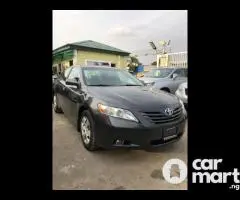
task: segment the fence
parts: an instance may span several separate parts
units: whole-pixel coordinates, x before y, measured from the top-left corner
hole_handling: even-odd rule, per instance
[[[157,55],[157,67],[186,67],[187,69],[188,63],[187,52],[178,52],[176,53],[171,53],[159,55]]]

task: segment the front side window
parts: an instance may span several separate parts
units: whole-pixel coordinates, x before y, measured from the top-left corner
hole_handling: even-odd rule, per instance
[[[85,82],[88,86],[142,86],[143,84],[136,78],[129,73],[123,70],[116,70],[112,68],[92,68],[91,67],[83,69],[83,75]]]
[[[184,69],[177,69],[173,72],[176,74],[180,77],[187,77],[186,71],[188,70]]]
[[[71,71],[72,67],[70,67],[66,69],[64,73],[64,77],[65,79],[68,78],[69,74]]]
[[[80,69],[78,67],[74,67],[69,75],[68,79],[80,78]]]
[[[71,73],[72,67],[68,67],[70,68],[65,69],[64,73],[63,77],[64,75],[64,79],[67,79],[69,75],[70,71]]]

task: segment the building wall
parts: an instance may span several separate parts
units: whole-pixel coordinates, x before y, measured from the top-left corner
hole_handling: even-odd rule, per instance
[[[144,65],[144,71],[151,71],[152,69],[156,69],[158,67],[154,65]]]
[[[120,67],[123,68],[127,66],[127,61],[124,57],[124,56],[117,55],[104,53],[94,52],[78,50],[77,53],[77,64],[80,65],[86,65],[86,61],[88,60],[101,61],[110,62],[116,64],[116,67]]]

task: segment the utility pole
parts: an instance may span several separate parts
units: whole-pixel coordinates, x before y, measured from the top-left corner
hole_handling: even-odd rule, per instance
[[[158,43],[160,43],[160,47],[162,47],[159,51],[156,46],[153,42],[154,41],[149,42],[152,48],[156,53],[157,61],[157,69],[158,67],[159,60],[158,58],[158,54],[165,55],[163,54],[167,54],[167,47],[170,46],[171,40],[168,40],[168,42],[163,40],[162,40]]]

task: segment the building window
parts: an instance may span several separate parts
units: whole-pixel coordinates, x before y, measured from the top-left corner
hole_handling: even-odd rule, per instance
[[[110,67],[110,65],[111,67],[110,62],[102,61],[95,61],[87,60],[86,62],[87,66],[103,66]]]
[[[109,63],[105,62],[103,62],[99,65],[102,66],[109,66]]]
[[[111,67],[116,67],[116,64],[115,63],[111,63]]]
[[[70,60],[69,62],[69,66],[73,66],[73,60]]]

